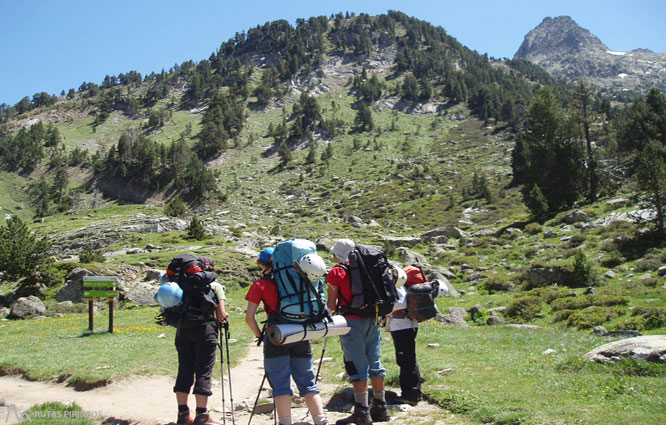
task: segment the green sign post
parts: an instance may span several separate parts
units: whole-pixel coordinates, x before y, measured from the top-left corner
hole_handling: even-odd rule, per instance
[[[93,332],[93,325],[94,307],[93,300],[95,297],[108,298],[109,304],[109,332],[113,333],[114,298],[116,298],[118,294],[118,276],[84,276],[83,281],[83,289],[82,296],[89,299],[89,330]]]

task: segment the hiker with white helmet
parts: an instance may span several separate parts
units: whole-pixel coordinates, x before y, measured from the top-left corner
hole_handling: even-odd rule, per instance
[[[267,247],[260,251],[257,261],[263,276],[251,285],[246,295],[247,306],[245,319],[247,324],[259,341],[264,343],[264,370],[273,391],[278,420],[281,425],[292,425],[291,412],[291,397],[293,393],[290,387],[290,379],[293,378],[300,394],[304,398],[315,425],[324,425],[328,423],[325,416],[314,373],[311,341],[307,340],[281,345],[274,345],[258,324],[255,317],[259,304],[263,302],[267,318],[266,327],[280,322],[280,299],[273,273],[273,247]],[[318,279],[325,273],[325,265],[322,271],[323,260],[314,253],[301,257],[297,265],[299,269],[307,278]]]

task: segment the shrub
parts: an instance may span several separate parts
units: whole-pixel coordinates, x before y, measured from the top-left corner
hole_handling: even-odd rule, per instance
[[[506,317],[517,320],[526,322],[536,318],[541,311],[542,305],[542,298],[535,296],[525,296],[515,300],[509,305],[504,313]]]
[[[619,325],[619,329],[648,330],[657,329],[666,326],[666,308],[660,307],[636,307],[631,314],[633,316],[623,323]]]
[[[515,285],[509,281],[509,279],[505,275],[499,274],[495,274],[497,275],[492,275],[488,278],[482,283],[481,287],[486,290],[491,294],[493,293],[500,292],[510,291],[515,289]]]
[[[566,324],[567,327],[574,327],[580,330],[592,328],[603,324],[625,313],[624,309],[607,308],[596,306],[592,306],[582,310],[573,312],[568,318]]]
[[[551,286],[547,287],[535,288],[527,293],[528,295],[537,296],[541,298],[545,303],[550,304],[556,299],[568,297],[571,291],[569,289],[557,286]]]
[[[100,251],[93,251],[91,244],[86,244],[83,248],[79,256],[80,263],[104,262],[104,257]]]
[[[184,203],[180,198],[176,196],[172,200],[165,204],[164,212],[167,216],[176,217],[182,217],[186,212],[186,207]]]
[[[531,235],[535,235],[541,233],[542,231],[542,225],[538,223],[529,223],[524,227],[525,232]]]
[[[569,310],[579,310],[594,306],[623,306],[629,304],[629,298],[623,295],[605,294],[598,294],[596,295],[589,295],[574,297],[561,298],[554,300],[551,304],[552,311]]]

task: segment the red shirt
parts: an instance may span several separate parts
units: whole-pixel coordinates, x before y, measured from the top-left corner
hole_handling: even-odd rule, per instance
[[[351,286],[351,282],[348,272],[342,267],[335,266],[330,270],[327,276],[327,280],[330,285],[338,288],[338,302],[339,306],[344,306],[352,302],[353,296]],[[345,315],[345,317],[355,319],[360,318],[364,318],[363,316],[351,315]]]
[[[273,281],[267,278],[261,278],[253,283],[246,294],[245,300],[256,304],[260,304],[263,301],[265,311],[267,315],[272,315],[277,313],[278,297],[277,286]]]

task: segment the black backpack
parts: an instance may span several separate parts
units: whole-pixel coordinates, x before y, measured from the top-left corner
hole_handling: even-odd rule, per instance
[[[391,312],[397,297],[392,270],[392,266],[383,252],[373,247],[364,245],[357,245],[349,254],[349,266],[342,265],[348,272],[350,276],[352,293],[353,297],[343,308],[341,313],[366,317],[374,317],[378,320]]]
[[[203,264],[200,258],[191,254],[182,254],[173,258],[166,270],[170,280],[177,283],[183,291],[182,304],[178,306],[165,309],[157,320],[167,325],[184,328],[194,326],[215,320],[215,310],[219,302],[216,292],[210,285],[217,277],[216,273],[203,270]]]

